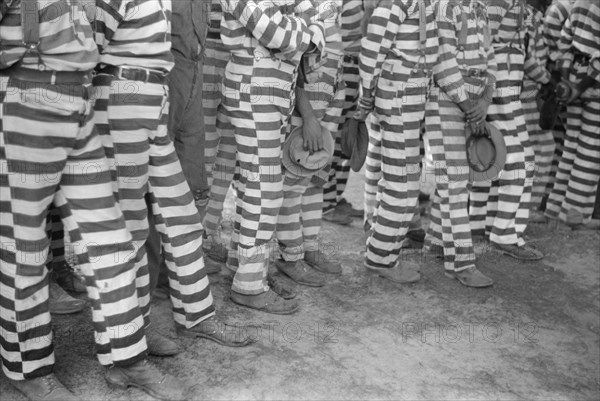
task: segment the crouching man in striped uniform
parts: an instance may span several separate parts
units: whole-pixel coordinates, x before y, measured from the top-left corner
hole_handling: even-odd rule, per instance
[[[341,40],[339,18],[342,1],[324,0],[315,0],[319,18],[325,26],[325,55],[321,58],[319,54],[306,54],[303,59],[304,68],[296,86],[296,107],[291,117],[288,127],[288,134],[298,127],[302,127],[302,132],[305,148],[310,152],[317,152],[323,149],[324,135],[335,135],[344,103],[344,91],[336,91],[341,75]],[[276,261],[277,268],[299,284],[311,286],[322,286],[324,282],[323,276],[318,274],[314,269],[327,274],[341,274],[341,265],[337,262],[331,261],[319,247],[319,235],[321,227],[323,199],[323,179],[319,175],[297,177],[292,170],[284,172],[283,193],[283,202],[278,216],[276,234],[282,257]],[[325,168],[322,174],[330,172]]]
[[[600,6],[596,3],[583,0],[578,0],[574,5],[570,15],[563,28],[558,46],[562,53],[562,75],[569,83],[571,87],[570,95],[562,100],[567,102],[567,131],[565,137],[563,153],[560,159],[555,183],[547,203],[546,216],[552,219],[558,219],[570,225],[575,226],[588,223],[592,215],[600,171]]]
[[[96,37],[100,58],[94,77],[96,121],[107,155],[114,164],[114,189],[136,248],[135,260],[138,296],[144,319],[144,325],[148,328],[150,311],[149,276],[145,243],[148,237],[148,212],[145,197],[149,198],[156,228],[161,238],[165,263],[168,269],[170,293],[176,329],[180,336],[208,338],[220,344],[232,346],[247,345],[249,340],[235,338],[235,329],[217,321],[202,254],[202,226],[192,193],[183,173],[174,145],[167,133],[169,103],[166,76],[173,66],[173,56],[171,52],[170,25],[171,3],[167,0],[97,0]],[[151,330],[149,337],[149,353],[156,355],[171,355],[179,352],[171,341]]]
[[[437,3],[438,11],[437,22],[440,42],[439,61],[434,67],[434,78],[439,95],[439,119],[434,113],[427,116],[426,125],[436,170],[436,193],[432,205],[432,218],[426,240],[426,246],[437,253],[443,249],[446,276],[459,280],[462,284],[472,287],[488,287],[494,282],[475,267],[475,257],[468,213],[468,190],[469,168],[466,149],[466,128],[469,123],[471,130],[477,132],[485,120],[495,84],[497,68],[484,6],[476,0],[443,0]],[[436,107],[431,102],[429,107]]]
[[[237,258],[237,270],[233,280],[231,298],[236,303],[270,313],[294,313],[300,305],[294,300],[285,300],[272,291],[267,283],[269,256],[268,244],[274,233],[280,208],[283,200],[283,183],[281,161],[281,154],[286,124],[294,106],[293,96],[299,62],[306,51],[322,52],[324,47],[324,33],[322,25],[314,22],[316,11],[310,1],[280,1],[222,0],[223,18],[221,26],[221,37],[226,48],[233,53],[226,67],[222,86],[223,96],[218,116],[234,127],[239,174],[234,183],[237,193],[237,201],[232,246]]]
[[[367,27],[367,35],[362,41],[360,56],[360,74],[362,90],[356,118],[363,119],[370,113],[371,127],[369,134],[381,136],[380,157],[382,178],[379,182],[378,205],[371,233],[368,237],[365,266],[369,270],[397,283],[407,283],[419,280],[418,265],[399,258],[401,248],[417,205],[420,186],[420,136],[421,124],[425,117],[426,104],[431,86],[433,68],[438,59],[438,37],[433,2],[429,0],[381,0],[373,12]],[[378,126],[377,132],[373,132],[373,126]]]
[[[90,24],[80,2],[23,0],[19,2],[3,2],[0,6],[0,84],[0,123],[0,236],[2,247],[0,254],[0,352],[3,370],[13,385],[31,400],[77,400],[82,398],[68,391],[52,373],[55,362],[50,314],[48,308],[48,277],[45,265],[50,243],[45,230],[48,207],[53,201],[59,206],[73,241],[88,251],[79,254],[79,261],[92,305],[97,353],[101,364],[110,367],[106,377],[110,384],[121,386],[133,385],[160,399],[184,399],[185,386],[172,376],[162,373],[146,360],[147,349],[143,320],[136,292],[136,272],[130,257],[132,250],[131,238],[120,210],[114,199],[109,166],[100,140],[94,127],[91,99],[91,69],[97,64],[98,54]]]

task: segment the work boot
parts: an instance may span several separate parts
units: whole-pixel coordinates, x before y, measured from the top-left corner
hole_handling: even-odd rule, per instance
[[[538,250],[527,244],[520,246],[513,244],[510,245],[493,243],[493,246],[502,253],[510,256],[518,260],[527,261],[535,261],[543,259],[544,256],[542,252]]]
[[[294,284],[288,284],[282,276],[278,274],[268,274],[267,279],[268,284],[271,289],[277,294],[286,300],[295,298],[298,293],[296,288]]]
[[[409,230],[406,235],[406,237],[415,242],[422,243],[424,242],[426,234],[424,230],[421,228],[413,230]]]
[[[475,267],[470,267],[464,270],[460,271],[445,270],[445,275],[450,278],[454,278],[464,285],[470,287],[477,288],[481,288],[488,287],[493,285],[493,280],[482,273]]]
[[[322,287],[325,283],[323,277],[308,265],[304,260],[292,261],[286,261],[282,259],[277,259],[275,263],[277,269],[297,283],[303,285],[313,287]]]
[[[210,237],[203,239],[203,243],[202,247],[205,255],[209,257],[218,262],[224,263],[227,261],[228,253],[228,249],[226,245],[214,239],[211,235]]]
[[[336,208],[332,208],[326,211],[323,211],[322,216],[322,220],[330,222],[337,224],[343,225],[347,225],[352,222],[352,218],[348,214],[341,211]]]
[[[407,263],[403,263],[403,266],[400,266],[400,264],[396,264],[393,268],[376,268],[364,265],[368,272],[372,273],[396,283],[401,284],[407,284],[414,283],[420,280],[421,276],[418,270],[419,268],[417,264]]]
[[[106,370],[105,378],[109,385],[116,388],[124,390],[130,387],[135,387],[160,400],[173,401],[183,401],[188,390],[182,381],[169,374],[163,373],[146,359],[125,367],[112,366]]]
[[[298,300],[286,300],[278,295],[274,291],[270,290],[261,294],[253,295],[240,294],[234,291],[231,291],[230,297],[233,302],[237,304],[268,313],[274,314],[285,315],[292,314],[299,310],[300,306]]]
[[[355,209],[345,198],[341,198],[338,202],[336,206],[336,208],[338,211],[351,217],[361,217],[361,219],[364,215],[364,210],[362,209]]]
[[[304,260],[307,264],[319,271],[324,273],[338,275],[342,273],[342,268],[340,263],[331,261],[326,257],[324,253],[318,250],[313,251],[305,251]]]
[[[145,335],[146,333],[146,339],[148,350],[148,354],[153,356],[164,357],[177,355],[181,352],[179,347],[176,343],[169,339],[163,336],[156,331],[151,329],[147,329]]]
[[[63,315],[77,313],[83,311],[87,306],[87,301],[78,299],[72,297],[66,292],[50,277],[49,282],[49,309],[51,314]]]
[[[204,267],[207,275],[216,274],[220,273],[221,271],[222,262],[217,261],[213,259],[210,255],[205,254],[204,261]]]
[[[63,262],[52,264],[52,274],[55,280],[64,290],[75,293],[87,293],[87,289],[83,277],[78,274],[67,262],[63,261]]]
[[[22,393],[31,401],[79,401],[82,397],[77,396],[66,388],[56,377],[53,372],[49,374],[41,377],[24,380],[10,380],[11,384]]]
[[[243,347],[251,344],[255,341],[246,335],[242,327],[232,326],[220,321],[214,316],[190,328],[186,328],[182,326],[177,326],[177,333],[181,336],[193,338],[203,338],[211,340],[223,346],[236,347]]]

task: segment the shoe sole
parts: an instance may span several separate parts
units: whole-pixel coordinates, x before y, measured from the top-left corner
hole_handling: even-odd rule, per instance
[[[139,384],[132,382],[121,383],[117,382],[113,382],[107,379],[105,379],[110,387],[121,390],[126,390],[130,387],[138,388],[146,393],[151,396],[160,400],[167,401],[183,401],[187,398],[176,399],[171,397],[164,397],[160,395],[151,389]]]
[[[238,305],[244,306],[255,310],[267,313],[281,315],[289,315],[295,313],[300,309],[299,305],[295,308],[293,310],[287,311],[267,311],[266,308],[258,308],[236,301],[234,298],[230,297],[231,301],[237,304]]]
[[[56,315],[66,315],[73,314],[81,312],[87,308],[89,306],[86,304],[81,307],[74,308],[59,311],[50,309],[50,313]]]
[[[333,275],[341,275],[342,273],[342,271],[341,268],[339,272],[332,272],[321,269],[317,264],[314,264],[310,262],[305,259],[304,261],[310,266],[316,270],[322,273]]]
[[[418,277],[418,278],[410,280],[402,280],[402,281],[390,278],[389,276],[385,275],[380,272],[379,271],[368,268],[365,269],[370,273],[386,279],[392,282],[400,284],[411,284],[420,281],[421,277],[420,273]]]
[[[513,253],[509,251],[507,251],[497,247],[493,247],[504,255],[510,256],[511,257],[517,260],[524,261],[538,261],[543,259],[544,255],[538,256],[540,257],[529,258],[525,258]]]
[[[481,285],[470,285],[466,283],[457,276],[451,273],[449,273],[445,272],[445,276],[449,278],[454,279],[460,282],[462,285],[473,288],[485,288],[493,286],[493,281],[491,284]]]
[[[298,284],[306,286],[315,288],[322,287],[326,284],[324,283],[310,283],[299,281],[288,274],[284,271],[278,266],[276,265],[277,270],[288,277],[293,281]]]
[[[208,334],[203,333],[189,332],[181,330],[177,330],[178,336],[189,338],[201,338],[211,340],[219,345],[237,348],[238,347],[243,347],[254,343],[254,341],[248,340],[242,343],[231,344],[219,339],[215,338]]]

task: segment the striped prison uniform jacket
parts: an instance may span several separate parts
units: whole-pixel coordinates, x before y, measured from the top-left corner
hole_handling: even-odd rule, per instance
[[[237,270],[231,290],[244,294],[259,294],[269,290],[266,278],[269,256],[268,244],[274,233],[278,215],[283,199],[283,179],[281,165],[281,145],[284,139],[287,120],[294,106],[294,87],[297,76],[297,69],[304,53],[310,50],[322,53],[324,46],[324,33],[322,24],[318,22],[316,10],[310,1],[280,1],[222,0],[222,11],[221,38],[225,46],[232,54],[226,67],[222,85],[222,101],[219,107],[217,121],[223,120],[234,132],[239,170],[234,186],[237,191],[236,214],[232,239],[231,262],[227,265]]]
[[[507,156],[505,165],[497,180],[479,181],[472,184],[470,198],[470,208],[471,226],[474,234],[489,236],[491,243],[524,245],[522,235],[526,227],[529,215],[529,204],[531,193],[531,180],[526,181],[526,168],[533,173],[534,156],[529,141],[519,97],[523,78],[525,22],[525,6],[523,0],[495,0],[486,7],[498,70],[494,95],[488,111],[488,120],[498,128],[503,134],[507,149]]]
[[[528,41],[524,66],[524,77],[520,96],[523,108],[523,113],[525,117],[527,131],[534,151],[535,161],[535,173],[531,198],[531,206],[532,210],[539,207],[548,183],[555,146],[552,130],[542,130],[539,125],[540,116],[537,103],[538,90],[541,85],[549,82],[551,77],[550,73],[546,68],[548,57],[548,48],[544,40],[543,31],[543,13],[527,5],[528,15],[532,16],[531,20],[527,20],[527,33]]]
[[[558,47],[562,54],[561,58],[571,62],[570,68],[563,73],[572,84],[577,84],[586,77],[593,77],[597,83],[581,94],[579,101],[567,105],[567,124],[563,152],[559,162],[555,183],[547,203],[546,216],[566,221],[571,210],[581,213],[585,222],[591,220],[600,172],[600,81],[598,75],[598,69],[600,65],[600,8],[597,4],[579,0],[574,5],[569,17],[563,27]],[[564,67],[569,65],[565,62]]]
[[[426,118],[427,135],[436,171],[436,191],[433,198],[430,224],[426,237],[425,246],[429,248],[433,245],[442,246],[444,250],[444,269],[460,271],[474,266],[475,257],[467,207],[468,203],[468,192],[469,170],[466,151],[465,116],[457,104],[469,99],[477,99],[482,96],[487,86],[493,86],[496,81],[497,68],[486,14],[481,3],[474,1],[441,1],[437,3],[438,13],[437,22],[440,42],[439,61],[434,67],[434,79],[438,88],[439,102],[429,102]]]
[[[338,91],[339,82],[342,78],[342,61],[340,23],[339,17],[342,5],[342,0],[316,0],[314,3],[325,29],[325,56],[318,60],[318,55],[312,54],[305,55],[305,64],[310,66],[305,76],[303,87],[315,116],[323,128],[335,138],[344,103],[344,90]],[[277,220],[276,235],[282,257],[285,261],[296,261],[304,258],[305,251],[319,251],[319,236],[321,225],[323,198],[322,176],[330,174],[327,165],[317,176],[299,177],[288,171],[284,171],[283,202]],[[296,108],[290,119],[287,129],[287,134],[297,127],[303,127],[304,120]]]
[[[160,235],[165,263],[169,271],[169,284],[175,325],[190,328],[214,314],[214,307],[202,255],[202,227],[192,194],[185,178],[173,144],[167,133],[169,103],[166,84],[128,80],[105,74],[100,71],[94,80],[96,121],[107,155],[112,162],[113,182],[115,194],[124,213],[128,229],[132,234],[136,250],[134,257],[137,277],[136,281],[138,296],[146,324],[149,325],[149,274],[145,244],[148,237],[148,212],[145,196],[149,197],[156,229]],[[173,57],[170,51],[170,23],[171,5],[170,1],[142,0],[97,0],[96,38],[100,52],[101,68],[104,63],[115,63],[119,66],[132,67],[143,66],[158,71],[169,71],[173,66]]]
[[[438,35],[434,7],[431,1],[405,0],[382,3],[374,10],[367,27],[367,35],[362,41],[360,57],[360,75],[363,94],[374,94],[374,110],[370,115],[369,144],[367,163],[371,171],[380,170],[381,183],[377,192],[378,205],[371,234],[367,240],[366,265],[378,268],[392,268],[396,264],[403,241],[418,204],[420,169],[420,133],[430,89],[433,66],[438,63]],[[366,102],[362,97],[358,104],[362,105]]]
[[[333,158],[328,180],[323,189],[324,195],[323,210],[332,212],[337,203],[341,199],[346,187],[350,171],[349,159],[341,154],[341,128],[345,121],[354,113],[358,99],[359,78],[358,65],[358,55],[360,51],[361,31],[361,24],[364,17],[364,2],[369,0],[344,0],[340,16],[340,26],[342,41],[343,59],[343,78],[340,83],[345,94],[344,108],[341,114],[336,135]]]
[[[128,365],[146,357],[146,347],[142,319],[135,291],[135,272],[128,256],[132,251],[131,236],[113,196],[109,166],[94,125],[89,82],[82,71],[92,69],[98,58],[92,28],[81,4],[61,1],[37,2],[38,11],[31,16],[39,19],[39,46],[28,51],[22,45],[24,37],[21,22],[21,3],[12,3],[4,10],[0,24],[0,42],[3,50],[0,65],[1,96],[0,165],[0,239],[3,245],[0,255],[0,351],[4,373],[12,380],[30,379],[51,373],[54,365],[47,270],[44,266],[47,259],[50,240],[45,231],[48,209],[52,202],[56,205],[78,253],[78,263],[85,278],[89,297],[94,300],[93,318],[97,348],[105,354],[98,357],[103,364]],[[31,81],[43,79],[43,72],[82,72],[70,75],[75,83],[58,83],[50,85]],[[25,73],[29,68],[40,72],[28,79]]]

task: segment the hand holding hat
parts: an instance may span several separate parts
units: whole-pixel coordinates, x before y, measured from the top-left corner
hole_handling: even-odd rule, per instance
[[[323,141],[323,149],[311,153],[310,151],[304,148],[303,127],[298,127],[294,128],[287,138],[283,146],[282,153],[282,162],[287,174],[290,174],[297,177],[310,177],[316,174],[330,163],[333,155],[334,147],[333,137],[329,131],[319,125],[318,129]]]

